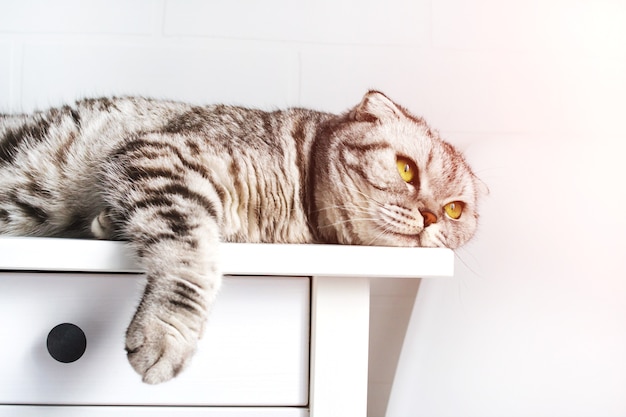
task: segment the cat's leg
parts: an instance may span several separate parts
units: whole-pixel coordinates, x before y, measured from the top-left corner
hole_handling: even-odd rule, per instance
[[[142,266],[147,270],[147,283],[140,303],[126,333],[126,348],[131,365],[141,375],[144,382],[154,384],[168,380],[177,375],[188,364],[196,349],[197,343],[202,334],[206,319],[221,283],[221,275],[217,253],[218,239],[217,228],[210,216],[194,216],[198,226],[185,238],[170,236],[172,228],[155,228],[140,221],[129,224],[128,231],[137,235],[133,240],[139,254]],[[206,223],[202,227],[198,223]]]
[[[127,330],[126,345],[129,361],[145,382],[153,384],[163,382],[177,375],[188,363],[195,351],[210,309],[221,283],[218,254],[219,244],[219,219],[221,215],[219,200],[210,181],[196,172],[185,172],[193,163],[192,152],[180,145],[173,151],[173,139],[153,136],[129,140],[108,163],[105,201],[110,210],[109,216],[116,229],[116,236],[128,241],[135,248],[141,265],[146,272],[147,281],[141,301]]]

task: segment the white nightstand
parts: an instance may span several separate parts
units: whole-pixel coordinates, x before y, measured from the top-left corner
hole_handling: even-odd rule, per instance
[[[0,376],[0,415],[109,416],[114,409],[126,416],[200,416],[345,417],[366,416],[369,319],[369,279],[391,277],[417,278],[451,276],[453,272],[453,252],[446,249],[368,247],[322,245],[222,244],[224,286],[210,319],[203,339],[190,367],[174,380],[155,386],[143,384],[127,362],[124,350],[124,334],[141,292],[143,279],[130,251],[120,242],[33,238],[0,238],[0,321],[3,331],[1,352],[4,362]],[[70,323],[84,332],[87,346],[80,358],[70,363],[59,362],[52,357],[46,344],[49,333],[57,324]]]

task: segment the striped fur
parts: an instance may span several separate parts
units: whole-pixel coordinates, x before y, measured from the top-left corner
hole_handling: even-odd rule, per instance
[[[300,108],[272,112],[222,105],[200,107],[182,103],[135,98],[92,99],[30,115],[0,115],[0,234],[92,238],[127,240],[133,245],[148,276],[144,294],[127,332],[126,346],[131,364],[148,384],[169,380],[184,368],[195,350],[207,315],[220,286],[219,241],[348,244],[457,247],[472,238],[477,222],[476,206],[480,185],[462,156],[430,130],[424,121],[413,116],[379,92],[370,91],[356,107],[339,116]],[[419,180],[408,184],[400,178],[396,164],[397,155],[410,157],[419,168]],[[466,207],[460,220],[447,219],[441,208],[449,201],[462,201]],[[424,224],[424,209],[436,214],[437,222]]]

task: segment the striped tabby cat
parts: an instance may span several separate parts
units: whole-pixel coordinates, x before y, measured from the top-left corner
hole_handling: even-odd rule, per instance
[[[0,235],[47,236],[127,240],[134,248],[147,275],[146,289],[126,334],[126,348],[130,362],[146,383],[160,383],[178,375],[192,356],[221,282],[218,252],[219,241],[238,242],[327,243],[455,248],[471,239],[477,225],[477,198],[481,186],[460,153],[430,130],[426,123],[378,92],[370,90],[356,107],[339,116],[300,108],[269,112],[223,105],[201,107],[175,102],[135,98],[92,99],[30,115],[0,115]]]

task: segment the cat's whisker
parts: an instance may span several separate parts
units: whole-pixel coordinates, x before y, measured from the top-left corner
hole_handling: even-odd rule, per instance
[[[366,194],[365,193],[354,186],[350,184],[343,184],[344,188],[350,191],[353,191],[365,198],[366,201],[371,201],[378,205],[378,206],[382,207],[385,205],[371,196]]]
[[[333,210],[348,210],[355,213],[368,213],[368,210],[364,208],[351,204],[344,204],[342,205],[326,206],[315,211],[315,213],[320,213],[324,211]]]
[[[482,275],[481,275],[473,268],[463,258],[459,253],[460,251],[464,251],[465,253],[469,253],[468,251],[463,248],[457,248],[453,251],[454,253],[455,259],[459,260],[469,272],[470,272],[476,277],[482,278]],[[470,256],[472,256],[471,253]]]
[[[318,227],[321,229],[338,226],[343,224],[350,223],[357,221],[373,221],[377,219],[373,218],[369,217],[371,218],[350,218],[343,220],[337,221],[333,223],[325,225]]]
[[[472,281],[472,277],[480,279],[485,278],[468,264],[459,253],[459,249],[464,249],[462,248],[455,248],[454,251],[455,260],[457,260],[463,264],[466,270],[470,272],[470,276],[466,275],[455,273],[455,275],[458,279],[457,291],[458,295],[459,303],[463,309],[464,308],[463,295],[463,290],[471,289]],[[469,251],[462,250],[466,253]]]
[[[391,229],[390,226],[384,227],[386,228],[381,229],[380,233],[379,233],[366,244],[366,245],[370,246],[375,244],[381,236],[383,236],[391,233]]]

